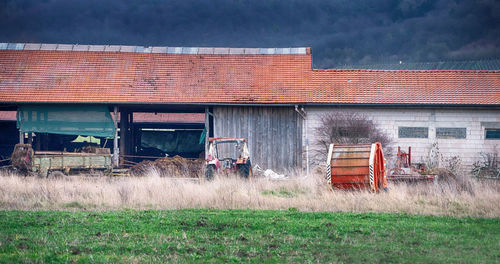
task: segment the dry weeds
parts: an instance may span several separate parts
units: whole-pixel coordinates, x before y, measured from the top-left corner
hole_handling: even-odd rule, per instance
[[[236,178],[219,178],[209,182],[204,181],[200,182],[171,178],[159,177],[157,172],[151,171],[147,177],[135,177],[119,178],[72,176],[54,179],[44,179],[20,176],[4,173],[0,180],[0,209],[39,210],[111,210],[128,208],[139,209],[171,209],[194,208],[237,209],[285,209],[295,208],[301,211],[382,212],[393,212],[417,214],[486,217],[500,217],[500,183],[493,181],[484,181],[464,180],[457,182],[434,184],[391,184],[388,192],[374,194],[364,191],[329,191],[320,176],[300,177],[281,181],[262,179],[245,180]]]

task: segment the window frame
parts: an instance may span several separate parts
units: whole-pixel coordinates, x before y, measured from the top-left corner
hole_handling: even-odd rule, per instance
[[[485,128],[484,131],[484,139],[487,140],[500,140],[500,137],[496,138],[489,138],[487,137],[488,133],[487,132],[488,130],[492,130],[499,131],[500,134],[500,128]]]
[[[467,139],[467,128],[465,127],[436,127],[435,134],[436,139]],[[439,137],[438,134],[438,130],[440,130],[441,129],[451,129],[464,130],[464,137]]]
[[[405,139],[429,139],[429,127],[419,126],[417,127],[416,125],[415,127],[411,126],[398,126],[398,138]],[[426,134],[425,137],[416,137],[412,136],[408,137],[402,137],[401,134],[402,129],[425,129]]]

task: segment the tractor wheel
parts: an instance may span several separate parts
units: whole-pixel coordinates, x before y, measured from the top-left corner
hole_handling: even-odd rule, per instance
[[[248,178],[252,177],[252,169],[250,161],[249,160],[246,164],[242,164],[238,166],[238,170],[241,177],[248,179]]]
[[[210,181],[211,180],[214,178],[215,171],[216,169],[214,165],[210,165],[206,166],[205,174],[205,178]]]

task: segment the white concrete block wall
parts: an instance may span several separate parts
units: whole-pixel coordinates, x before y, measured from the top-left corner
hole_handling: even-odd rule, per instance
[[[385,132],[392,138],[393,144],[383,147],[390,151],[392,155],[386,157],[389,166],[394,164],[398,145],[407,152],[408,147],[412,146],[412,162],[427,162],[433,144],[437,143],[440,156],[447,158],[459,155],[462,161],[462,165],[469,169],[472,168],[472,164],[479,159],[481,152],[493,152],[495,145],[500,152],[500,140],[485,139],[485,127],[482,126],[482,122],[500,122],[500,109],[488,109],[422,108],[395,108],[339,107],[305,107],[307,114],[307,134],[309,139],[311,154],[316,149],[314,145],[317,140],[314,129],[319,125],[321,115],[335,111],[353,111],[364,115],[371,119]],[[466,139],[436,139],[436,127],[447,127],[466,128]],[[398,130],[399,126],[416,127],[429,127],[429,138],[398,138]],[[314,161],[314,155],[310,154],[312,166],[319,161]],[[306,133],[303,133],[304,145]]]

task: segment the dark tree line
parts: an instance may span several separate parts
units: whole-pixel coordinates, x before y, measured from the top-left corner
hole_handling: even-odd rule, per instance
[[[277,47],[300,46],[309,46],[313,47],[314,67],[326,68],[343,65],[446,60],[468,60],[500,57],[500,2],[493,0],[392,0],[362,1],[340,0],[331,1],[317,0],[172,0],[168,1],[152,0],[108,0],[0,0],[0,42],[37,42],[60,43],[183,46]]]

